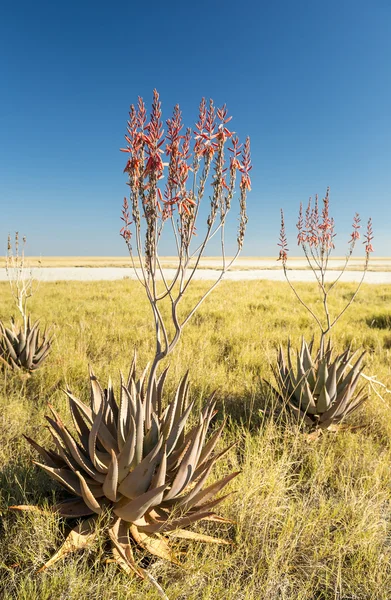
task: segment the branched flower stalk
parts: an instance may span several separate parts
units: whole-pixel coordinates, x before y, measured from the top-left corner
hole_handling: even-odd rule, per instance
[[[12,295],[16,306],[22,318],[24,335],[27,331],[27,324],[28,320],[27,307],[28,300],[32,297],[36,289],[36,282],[32,275],[32,270],[27,265],[25,257],[25,252],[26,236],[22,237],[22,244],[20,247],[19,234],[17,231],[15,234],[14,248],[13,248],[10,234],[8,235],[7,246],[7,251],[5,267]]]
[[[288,254],[287,240],[285,230],[284,214],[281,209],[281,222],[280,237],[278,245],[280,247],[279,258],[282,263],[286,279],[298,300],[312,316],[319,328],[321,336],[320,341],[321,353],[324,346],[324,342],[327,335],[354,301],[363,283],[369,264],[370,255],[373,251],[372,242],[373,238],[372,219],[368,220],[366,233],[364,237],[365,251],[365,261],[362,276],[351,298],[343,308],[335,317],[331,316],[328,302],[331,293],[347,268],[357,242],[360,238],[361,219],[358,213],[354,215],[351,235],[345,261],[340,272],[332,282],[326,282],[326,276],[330,257],[334,247],[334,220],[330,215],[329,187],[327,189],[322,209],[320,209],[317,195],[313,206],[311,197],[304,214],[302,204],[300,206],[298,221],[296,226],[298,231],[297,240],[303,251],[308,264],[314,275],[321,295],[324,314],[323,319],[304,301],[290,280],[287,266]]]
[[[147,402],[151,404],[159,363],[170,354],[178,342],[184,327],[204,300],[218,284],[239,255],[243,245],[247,221],[246,205],[247,193],[251,188],[250,174],[251,166],[249,137],[242,146],[236,135],[226,127],[230,119],[226,107],[216,108],[212,100],[208,103],[202,98],[194,131],[184,128],[179,104],[175,106],[172,117],[166,121],[167,129],[163,131],[161,104],[158,93],[155,89],[149,122],[143,99],[139,98],[138,105],[130,107],[125,148],[120,149],[129,156],[125,168],[131,195],[124,199],[122,214],[123,226],[120,233],[126,242],[137,277],[145,290],[152,309],[156,338],[156,349],[147,386]],[[179,305],[193,279],[209,241],[216,236],[220,236],[222,266],[218,278],[187,313],[181,317],[178,312]],[[225,227],[235,192],[237,173],[240,172],[239,217],[236,252],[233,258],[227,259],[225,248]],[[177,262],[174,276],[170,282],[166,278],[159,255],[159,245],[164,231],[168,226],[175,243]],[[193,247],[202,201],[207,192],[207,184],[210,183],[209,206],[205,232]],[[170,302],[170,319],[163,317],[160,304],[166,301]],[[157,280],[162,280],[163,288],[158,290]],[[170,324],[173,328],[173,335],[169,334]]]

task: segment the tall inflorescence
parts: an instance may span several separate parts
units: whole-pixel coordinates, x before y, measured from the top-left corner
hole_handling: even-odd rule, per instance
[[[28,266],[26,262],[25,254],[26,236],[23,236],[21,245],[19,238],[19,233],[15,232],[14,246],[9,233],[7,242],[6,271],[12,295],[16,306],[22,318],[24,332],[26,332],[28,318],[27,311],[27,306],[28,300],[32,297],[35,290],[35,282],[32,275],[32,270]]]
[[[128,157],[124,171],[128,174],[129,200],[125,197],[122,212],[123,225],[121,234],[126,243],[138,278],[145,290],[152,309],[156,338],[156,350],[148,385],[151,395],[159,362],[171,352],[179,340],[183,327],[232,265],[242,249],[247,223],[246,200],[251,187],[250,175],[251,163],[249,137],[242,146],[235,133],[227,127],[231,119],[225,106],[216,109],[213,100],[202,99],[195,128],[184,128],[180,107],[176,104],[171,118],[166,120],[166,129],[163,128],[161,102],[155,89],[149,119],[143,99],[139,98],[137,107],[131,105],[125,138],[127,147],[121,149]],[[178,307],[197,270],[208,243],[214,236],[219,236],[222,261],[218,278],[185,315],[179,316]],[[240,174],[239,189],[239,221],[236,249],[233,258],[226,257],[226,223],[234,197],[238,172]],[[168,280],[159,255],[159,244],[167,227],[175,247],[177,260],[173,277]],[[205,195],[209,195],[209,206],[202,233],[197,226],[200,219],[200,208]],[[163,300],[171,303],[170,318],[174,333],[170,338],[167,317],[163,317],[160,307]]]
[[[373,237],[372,220],[368,219],[367,230],[364,237],[365,253],[365,261],[362,276],[355,291],[350,299],[340,312],[334,317],[330,316],[328,301],[330,293],[334,288],[344,273],[352,256],[356,243],[360,239],[361,219],[357,212],[353,218],[352,231],[348,244],[348,249],[344,263],[340,272],[331,282],[327,282],[327,272],[331,254],[334,249],[335,227],[334,219],[330,215],[330,206],[329,189],[328,187],[321,208],[317,195],[314,202],[310,198],[304,213],[302,204],[300,204],[299,215],[297,225],[297,242],[302,249],[308,264],[316,279],[321,294],[324,314],[323,318],[316,314],[308,304],[302,299],[289,279],[289,271],[287,267],[288,251],[283,210],[281,213],[281,224],[279,244],[280,249],[279,258],[282,262],[285,276],[296,296],[301,303],[310,313],[320,329],[322,347],[324,338],[353,302],[363,282],[368,267],[370,255],[373,251],[372,241]]]

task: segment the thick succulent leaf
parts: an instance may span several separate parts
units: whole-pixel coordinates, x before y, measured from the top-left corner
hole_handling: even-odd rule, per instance
[[[150,452],[157,443],[160,436],[160,425],[156,414],[152,413],[150,416],[150,427],[147,433],[144,437],[143,444],[143,453],[144,455]],[[145,422],[145,427],[147,427],[147,422]]]
[[[92,426],[94,419],[91,409],[80,400],[74,396],[69,388],[68,388],[64,390],[70,401],[71,400],[77,406],[80,412],[86,420],[89,425]]]
[[[95,416],[89,436],[89,452],[90,458],[95,468],[100,472],[106,474],[109,468],[100,459],[96,449],[97,440],[100,427],[104,424],[102,423],[103,411],[103,404],[101,404],[98,414]]]
[[[303,337],[302,346],[302,361],[303,367],[306,373],[306,377],[308,381],[311,388],[313,388],[315,384],[315,366],[311,356],[311,352],[309,347]]]
[[[104,405],[103,421],[112,437],[117,441],[117,422],[114,422],[114,415],[112,409],[108,400],[106,396],[107,390],[104,391],[105,396]]]
[[[294,401],[297,406],[303,413],[316,414],[317,410],[316,403],[308,382],[306,378],[300,380],[295,391],[294,395],[289,402],[293,403]]]
[[[90,430],[85,421],[79,408],[76,404],[71,397],[69,399],[68,397],[71,414],[75,428],[78,434],[80,443],[83,448],[85,453],[88,453],[88,442]]]
[[[189,439],[184,442],[178,449],[173,452],[168,459],[168,473],[174,477],[177,469],[181,463],[193,439]],[[195,427],[193,438],[196,434],[196,429]]]
[[[210,516],[213,515],[213,511],[199,511],[199,512],[189,515],[175,519],[171,519],[169,518],[165,521],[160,522],[156,523],[152,523],[145,526],[138,526],[138,530],[147,533],[167,533],[174,530],[186,527],[197,521],[205,519]]]
[[[337,399],[334,403],[320,418],[320,423],[324,423],[328,421],[331,423],[336,420],[344,414],[351,397],[350,389],[348,388],[341,394],[339,394]]]
[[[228,475],[224,478],[212,484],[203,490],[201,490],[196,494],[186,503],[184,505],[185,510],[202,505],[203,505],[211,500],[233,479],[241,472],[235,472]]]
[[[12,344],[15,349],[16,346],[19,342],[16,330],[11,330],[8,328],[2,325],[3,331],[9,340]]]
[[[128,389],[130,390],[131,381],[135,381],[136,379],[137,356],[137,353],[135,349],[133,357],[132,362],[129,369],[127,384]]]
[[[188,449],[181,463],[177,473],[174,479],[170,490],[166,496],[167,500],[171,499],[180,494],[185,487],[189,483],[196,468],[196,462],[202,430],[202,425],[200,425],[193,440]]]
[[[345,390],[357,376],[359,374],[362,363],[366,352],[364,351],[360,356],[349,372],[344,379],[340,381],[338,388],[338,394],[345,391]]]
[[[20,331],[18,334],[18,340],[17,353],[19,357],[21,356],[23,351],[24,351],[26,342],[26,337],[23,331]]]
[[[162,458],[158,469],[155,475],[153,476],[151,484],[151,489],[156,488],[163,486],[166,482],[167,466],[167,458],[166,447],[163,447]],[[157,504],[161,503],[163,499],[163,491],[159,500],[158,498]]]
[[[128,436],[123,446],[121,451],[118,456],[118,481],[122,482],[123,480],[128,474],[132,464],[135,453],[136,437],[136,429],[134,420],[133,416],[130,416],[131,422]]]
[[[350,352],[350,348],[347,348],[343,354],[339,355],[337,359],[338,363],[337,374],[337,387],[343,379],[346,371],[349,367],[349,363],[353,360],[353,358],[357,353],[357,351],[352,354]]]
[[[13,360],[13,361],[18,362],[18,357],[13,345],[10,340],[9,340],[7,335],[3,335],[2,339],[4,343],[6,351]]]
[[[236,521],[213,513],[208,516],[202,519],[202,520],[219,523],[231,524],[235,524],[238,522]]]
[[[94,496],[94,495],[87,483],[85,479],[79,471],[76,471],[76,475],[77,475],[80,481],[80,486],[82,497],[86,505],[97,514],[101,514],[102,509],[99,503]]]
[[[337,396],[337,371],[338,365],[337,361],[334,361],[329,370],[329,374],[326,385],[327,391],[330,398],[330,405],[334,402]]]
[[[297,370],[296,385],[298,385],[305,377],[306,379],[306,372],[303,365],[302,361],[302,357],[300,352],[297,352]]]
[[[14,505],[8,507],[8,510],[10,510],[18,512],[30,512],[39,514],[44,515],[49,515],[51,511],[46,510],[36,505]]]
[[[180,437],[184,429],[189,416],[194,406],[194,401],[192,401],[179,419],[176,422],[175,420],[169,435],[167,439],[167,455],[169,456],[174,449],[176,448],[178,443],[179,443]]]
[[[138,393],[142,398],[143,394],[144,385],[146,378],[150,365],[150,363],[148,362],[140,378],[136,383],[136,387]]]
[[[154,408],[157,415],[159,419],[160,419],[162,412],[162,397],[164,385],[167,375],[169,369],[168,365],[163,371],[160,376],[157,382],[156,389],[156,402]]]
[[[180,416],[181,407],[183,399],[183,394],[187,379],[187,373],[182,379],[177,389],[174,399],[169,406],[162,425],[161,430],[165,440],[167,440],[170,434],[173,425],[175,421],[175,417],[177,416],[177,420],[179,420]],[[177,411],[177,407],[179,411],[179,416]]]
[[[140,393],[137,391],[134,392],[135,397],[136,415],[135,414],[136,432],[136,436],[135,459],[135,464],[139,464],[141,461],[143,456],[144,436],[144,407],[141,398]],[[134,384],[134,388],[136,387]]]
[[[108,384],[106,392],[106,396],[112,411],[113,415],[113,419],[115,423],[117,422],[118,418],[118,406],[116,401],[115,398],[114,390],[111,378],[109,378]]]
[[[75,473],[66,468],[53,468],[35,461],[32,462],[48,473],[53,478],[57,481],[64,487],[68,489],[73,493],[78,496],[82,496],[80,485],[80,481]]]
[[[202,462],[202,464],[200,460],[197,468],[192,478],[193,481],[197,480],[197,478],[203,475],[206,469],[208,469],[211,464],[214,464],[228,453],[231,449],[237,445],[237,442],[234,442],[228,446],[219,453],[213,456],[207,460]]]
[[[326,411],[327,411],[331,404],[331,398],[328,393],[328,391],[326,385],[322,387],[322,388],[316,404],[316,412],[317,414],[321,414]]]
[[[135,420],[135,410],[132,405],[132,399],[128,390],[124,385],[122,379],[122,373],[121,376],[120,401],[117,422],[117,441],[119,449],[121,450],[124,444],[128,434],[128,429],[130,425],[130,418],[132,415]]]
[[[65,447],[68,451],[77,465],[83,469],[90,476],[97,481],[101,483],[104,481],[104,477],[94,468],[94,466],[87,456],[83,453],[81,448],[77,444],[72,436],[65,426],[52,406],[48,404],[55,417],[56,421],[54,421],[47,417],[47,419],[61,439]]]
[[[117,520],[109,530],[109,536],[113,546],[113,555],[116,563],[128,574],[134,574],[144,580],[143,570],[136,564],[131,546],[129,542],[128,533],[128,525],[120,519]]]
[[[226,423],[225,419],[222,424],[203,447],[200,454],[198,462],[197,468],[207,461],[210,456],[214,450],[217,444],[220,439]]]
[[[232,545],[232,541],[229,541],[204,534],[198,533],[190,530],[178,529],[167,533],[170,538],[175,538],[194,541],[197,541],[205,543],[212,543],[220,545]]]
[[[322,390],[325,386],[328,378],[328,370],[326,358],[324,358],[319,361],[318,367],[317,378],[315,386],[314,392],[313,392],[315,396],[319,396]]]
[[[44,334],[44,338],[41,345],[37,350],[34,356],[34,361],[35,365],[41,364],[45,358],[46,358],[49,353],[51,349],[51,345],[54,338],[54,336],[53,336],[48,339]]]
[[[120,484],[118,489],[120,493],[128,499],[136,498],[140,495],[147,491],[151,483],[154,471],[161,457],[162,439],[160,439],[158,444],[126,477]]]
[[[65,466],[65,462],[63,458],[58,454],[52,451],[48,451],[26,435],[22,435],[29,443],[41,456],[45,461],[48,466],[54,468],[60,468]]]
[[[51,510],[56,513],[62,517],[74,518],[85,517],[95,514],[95,512],[88,507],[84,501],[80,498],[69,498],[68,500],[64,500],[53,505]]]
[[[215,463],[215,460],[210,460],[201,476],[195,485],[190,492],[182,496],[177,496],[170,500],[166,500],[162,502],[162,506],[166,508],[175,506],[176,507],[182,506],[184,505],[188,506],[193,497],[197,495],[198,493],[203,487]]]
[[[95,512],[88,507],[82,499],[73,499],[68,499],[53,505],[51,510],[56,513],[63,517],[74,518],[78,518],[95,514]]]
[[[117,490],[119,469],[116,455],[113,450],[111,453],[111,462],[104,482],[102,488],[104,493],[107,498],[113,502],[117,501]]]
[[[91,368],[90,369],[90,403],[93,415],[97,415],[100,410],[101,406],[105,399],[103,390],[98,381]]]
[[[114,514],[127,522],[133,522],[142,517],[148,510],[150,508],[154,506],[158,503],[162,493],[168,488],[168,484],[158,487],[160,488],[151,489],[132,500],[128,500],[126,504],[123,497],[118,503],[114,505]]]
[[[130,526],[130,533],[137,544],[144,549],[153,555],[178,565],[180,564],[172,550],[167,540],[163,537],[150,534],[139,531],[135,525]]]
[[[71,531],[67,537],[64,543],[56,554],[48,561],[45,564],[38,572],[42,572],[64,558],[67,555],[76,551],[90,547],[94,542],[97,536],[97,532],[94,530],[96,525],[95,518],[93,518],[82,522]]]

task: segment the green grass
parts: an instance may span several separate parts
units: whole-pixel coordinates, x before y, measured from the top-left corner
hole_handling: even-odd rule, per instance
[[[216,599],[241,600],[260,599],[299,600],[388,600],[391,596],[391,443],[390,395],[384,394],[382,400],[372,392],[370,400],[353,418],[352,423],[364,427],[336,434],[325,434],[312,443],[293,423],[270,410],[271,400],[262,379],[272,380],[269,362],[274,360],[276,347],[290,336],[295,344],[315,333],[311,319],[296,302],[286,284],[266,282],[223,282],[185,329],[181,341],[170,358],[171,367],[166,389],[169,396],[184,371],[189,368],[193,395],[201,404],[212,390],[218,389],[219,422],[225,415],[229,417],[223,444],[237,440],[237,445],[217,467],[213,477],[223,476],[230,470],[242,470],[228,488],[236,493],[220,508],[220,513],[236,521],[236,525],[199,524],[193,528],[233,540],[232,548],[184,544],[183,569],[156,559],[147,566],[171,600]],[[45,324],[53,324],[56,336],[53,350],[44,367],[27,380],[8,372],[0,372],[0,594],[1,600],[93,600],[158,599],[156,591],[149,585],[130,580],[112,564],[104,564],[106,550],[98,541],[93,551],[77,554],[42,574],[36,572],[63,540],[65,524],[54,516],[10,513],[6,508],[13,504],[49,504],[63,492],[30,462],[37,457],[21,437],[24,432],[38,441],[49,441],[43,422],[48,400],[67,420],[69,416],[63,387],[68,383],[75,394],[87,399],[89,364],[104,382],[110,374],[118,385],[119,371],[127,370],[135,347],[142,366],[153,353],[153,332],[149,307],[137,282],[126,280],[118,282],[81,283],[63,282],[42,284],[31,303],[31,313]],[[366,370],[391,388],[391,331],[390,316],[391,286],[365,286],[350,311],[339,321],[333,336],[339,350],[347,344],[367,349]],[[0,319],[7,320],[13,311],[7,284],[0,284]],[[333,312],[351,297],[353,286],[341,285],[332,303]],[[317,310],[322,308],[312,284],[299,284],[298,288]],[[196,281],[184,304],[190,306],[206,287],[206,283]]]

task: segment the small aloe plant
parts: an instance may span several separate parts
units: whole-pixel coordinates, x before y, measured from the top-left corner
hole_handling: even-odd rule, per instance
[[[360,355],[354,364],[350,367],[357,353],[352,352],[349,347],[342,354],[334,355],[330,339],[325,352],[313,350],[313,340],[308,345],[303,338],[300,351],[296,352],[296,365],[292,359],[291,347],[289,342],[286,359],[281,345],[278,351],[277,366],[272,368],[278,387],[275,391],[297,417],[312,428],[326,429],[333,428],[362,404],[368,397],[365,390],[365,385],[358,388],[361,374],[363,370],[362,364],[365,352]]]
[[[26,242],[26,236],[22,240],[22,244],[20,249],[19,233],[15,233],[15,252],[13,250],[10,234],[8,238],[8,246],[6,260],[6,270],[12,295],[17,309],[23,322],[19,325],[13,317],[9,328],[0,320],[0,361],[11,369],[24,371],[31,373],[40,367],[50,352],[53,339],[46,330],[42,333],[39,328],[39,319],[31,325],[31,318],[27,310],[28,301],[33,295],[36,288],[32,273],[27,267],[24,250]]]
[[[75,434],[70,431],[52,406],[52,416],[47,418],[49,431],[55,445],[55,450],[45,449],[30,438],[26,438],[45,461],[35,463],[74,496],[53,506],[51,510],[64,517],[90,517],[72,530],[62,547],[42,568],[48,568],[69,553],[92,544],[97,536],[96,520],[104,513],[108,514],[106,534],[111,543],[114,560],[128,573],[144,578],[146,573],[137,563],[132,549],[135,545],[159,557],[178,563],[171,545],[172,537],[225,544],[230,542],[185,530],[189,525],[200,520],[228,521],[214,513],[214,509],[226,496],[215,497],[238,473],[233,473],[208,486],[204,485],[214,465],[231,448],[215,453],[224,424],[208,437],[209,428],[215,412],[215,402],[212,394],[193,427],[186,431],[186,425],[194,407],[194,402],[188,402],[189,383],[187,375],[182,379],[174,397],[163,411],[162,404],[163,388],[167,370],[163,371],[154,389],[152,404],[148,405],[144,385],[145,373],[137,380],[134,359],[127,381],[122,380],[119,402],[115,396],[111,382],[103,389],[94,374],[90,373],[90,406],[86,405],[67,390],[70,410],[74,422]],[[146,422],[152,423],[150,429],[146,431]],[[20,506],[11,508],[21,510],[28,507]]]
[[[345,261],[340,273],[330,281],[328,277],[329,260],[334,247],[334,220],[330,215],[329,189],[328,188],[320,211],[317,195],[313,206],[311,197],[304,215],[301,204],[297,225],[298,233],[297,240],[303,251],[308,264],[313,273],[322,298],[323,318],[309,304],[304,301],[290,280],[287,266],[288,251],[283,210],[281,213],[281,228],[279,244],[280,249],[279,258],[282,263],[285,276],[296,297],[311,315],[320,330],[320,339],[318,349],[314,350],[314,340],[308,345],[303,338],[301,349],[296,355],[297,363],[296,371],[292,366],[290,342],[288,346],[287,363],[281,346],[278,352],[277,367],[271,365],[276,379],[280,397],[302,421],[318,429],[328,429],[336,425],[360,405],[368,397],[363,388],[357,389],[362,370],[363,352],[354,365],[350,365],[356,353],[352,353],[350,347],[335,357],[330,339],[326,345],[326,339],[332,329],[350,306],[358,294],[368,268],[370,255],[373,251],[372,242],[373,238],[372,221],[368,219],[367,230],[364,237],[365,251],[365,260],[362,277],[356,289],[342,310],[334,318],[330,313],[328,301],[331,293],[347,268],[357,241],[360,237],[360,216],[356,213],[353,220],[353,228]]]
[[[39,320],[32,325],[28,316],[25,328],[18,326],[12,318],[10,327],[6,327],[0,320],[0,358],[3,363],[15,370],[23,370],[31,373],[40,367],[49,353],[51,348],[52,339],[45,330],[42,334],[39,329]]]

